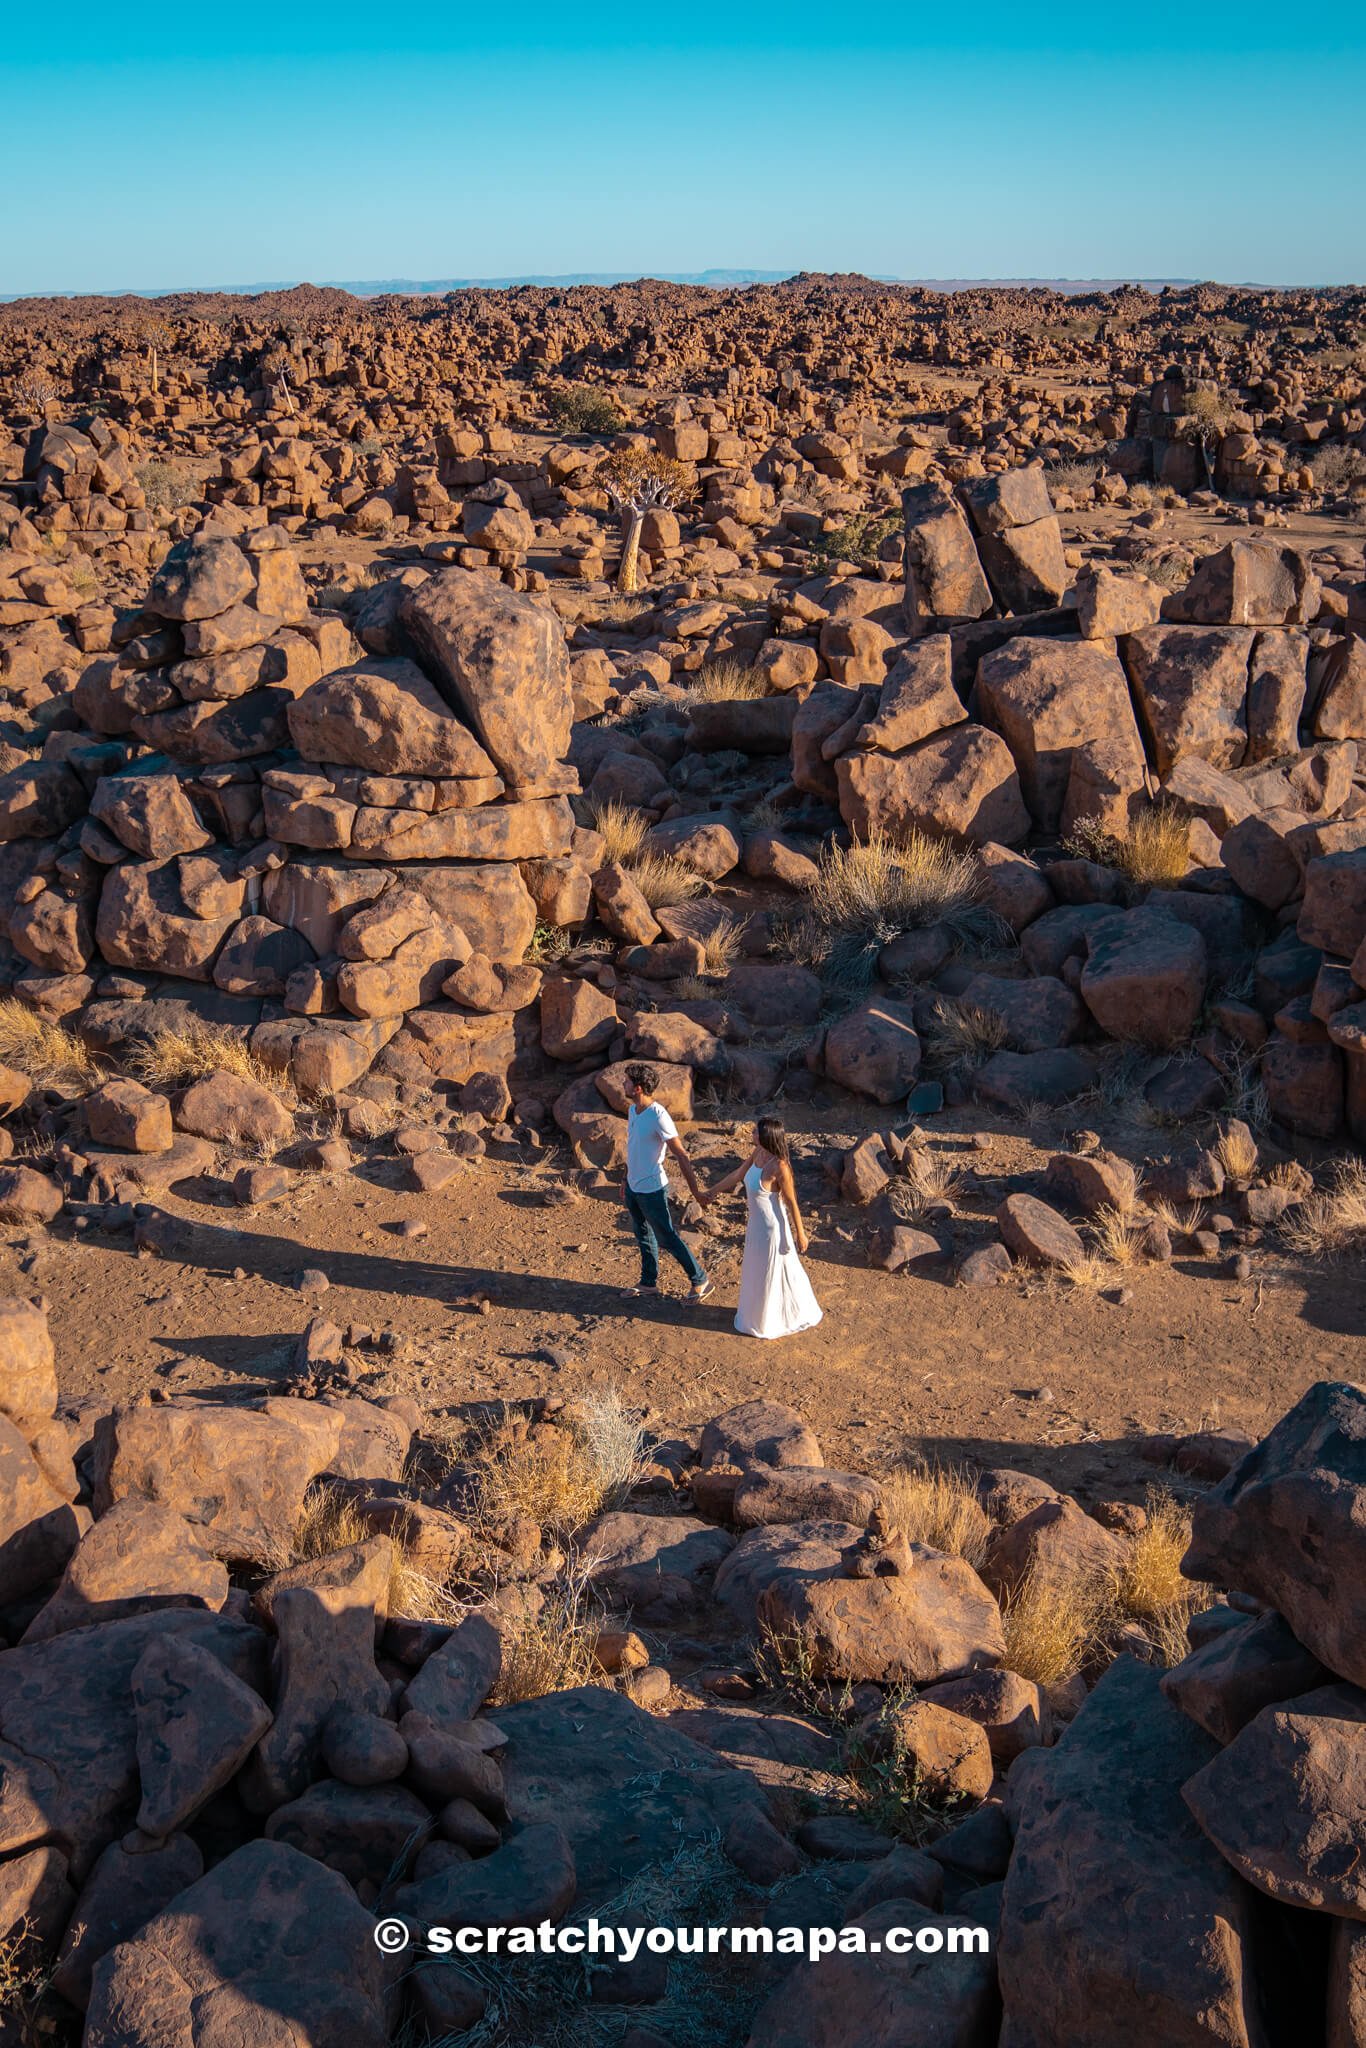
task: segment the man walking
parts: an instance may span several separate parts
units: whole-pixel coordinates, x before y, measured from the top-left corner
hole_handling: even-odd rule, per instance
[[[653,1097],[659,1080],[655,1067],[633,1062],[626,1070],[628,1097],[625,1198],[641,1254],[640,1285],[627,1291],[638,1294],[658,1291],[658,1255],[660,1244],[677,1260],[691,1283],[691,1300],[701,1303],[714,1287],[674,1225],[669,1199],[666,1155],[675,1156],[694,1200],[700,1200],[701,1192],[690,1160],[667,1108]]]

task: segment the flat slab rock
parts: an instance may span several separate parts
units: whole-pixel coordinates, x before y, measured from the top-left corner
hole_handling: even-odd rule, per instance
[[[577,1872],[579,1908],[606,1903],[643,1867],[670,1862],[680,1849],[727,1833],[731,1826],[771,1827],[765,1795],[753,1778],[619,1695],[593,1686],[499,1709],[499,1723],[508,1737],[503,1773],[509,1810],[523,1822],[554,1823],[568,1836]]]
[[[1117,2036],[1174,2048],[1261,2048],[1264,2041],[1249,1971],[1252,1901],[1241,1880],[1199,1830],[1181,1797],[1181,1786],[1216,1754],[1214,1742],[1162,1697],[1158,1673],[1122,1656],[1110,1668],[1053,1751],[1035,1750],[1016,1764],[1007,1782],[1007,1801],[1016,1822],[1015,1846],[1005,1883],[997,1961],[1004,2008],[1001,2048],[1113,2048]]]
[[[824,1785],[840,1768],[840,1748],[830,1734],[792,1715],[759,1713],[744,1707],[720,1705],[684,1708],[667,1716],[667,1726],[753,1776],[764,1787],[784,1786],[815,1790]]]
[[[132,1940],[118,1945],[95,1967],[84,2042],[90,2048],[276,2048],[308,2041],[322,2048],[384,2048],[389,2036],[385,2013],[386,1965],[373,1940],[374,1921],[342,1876],[284,1843],[257,1840],[236,1851],[176,1898]]]

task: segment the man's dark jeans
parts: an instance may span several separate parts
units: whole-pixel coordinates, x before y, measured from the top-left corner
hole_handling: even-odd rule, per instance
[[[658,1253],[661,1245],[677,1260],[694,1287],[704,1278],[702,1269],[674,1224],[667,1190],[638,1192],[628,1187],[626,1199],[642,1261],[640,1286],[655,1287],[658,1279]]]

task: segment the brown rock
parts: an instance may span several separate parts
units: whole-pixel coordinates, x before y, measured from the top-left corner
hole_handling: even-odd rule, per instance
[[[86,2031],[91,2045],[145,2036],[145,2016],[155,2013],[165,2041],[186,2048],[226,2048],[286,2041],[288,2028],[301,2040],[318,2032],[321,2014],[344,2033],[349,2048],[384,2048],[388,2035],[385,1965],[373,1940],[374,1917],[358,1903],[353,1889],[338,1873],[283,1843],[262,1840],[238,1849],[177,1898],[132,1940],[117,1945],[95,1968]]]
[[[388,776],[487,777],[497,773],[489,754],[413,661],[397,658],[368,660],[326,676],[292,701],[287,712],[291,739],[305,760],[336,763]]]
[[[17,1297],[0,1297],[0,1414],[9,1418],[21,1435],[30,1438],[55,1415],[58,1391],[54,1349],[44,1307]]]
[[[554,614],[490,578],[456,571],[436,575],[404,598],[400,618],[454,702],[458,704],[511,787],[539,782],[556,767],[568,750],[572,712],[572,687],[563,631]]]
[[[73,1629],[167,1607],[188,1607],[220,1612],[228,1596],[228,1572],[180,1515],[151,1501],[130,1498],[117,1503],[89,1529],[65,1567],[59,1586],[25,1631],[23,1642],[34,1643]]]

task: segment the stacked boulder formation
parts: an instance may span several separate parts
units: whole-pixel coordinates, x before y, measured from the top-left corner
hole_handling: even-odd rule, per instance
[[[167,1021],[167,1003],[250,1034],[255,1052],[307,1090],[332,1092],[365,1070],[410,1011],[435,1004],[446,1021],[437,1065],[448,1080],[479,1070],[481,1042],[496,1039],[505,1072],[513,1017],[536,993],[517,973],[538,916],[523,871],[570,856],[577,828],[567,799],[577,780],[565,766],[572,707],[568,658],[558,620],[493,578],[452,569],[410,592],[392,583],[381,657],[365,657],[335,613],[312,612],[293,552],[272,528],[246,539],[196,538],[170,551],[138,612],[120,620],[115,650],[87,666],[73,696],[74,717],[0,784],[0,837],[11,946],[10,985],[50,1016],[79,1014],[86,1038],[108,1052]]]

